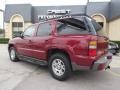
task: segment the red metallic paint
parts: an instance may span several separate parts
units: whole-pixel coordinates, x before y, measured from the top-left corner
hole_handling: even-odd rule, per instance
[[[77,65],[91,67],[91,66],[95,60],[98,60],[103,54],[107,53],[107,48],[108,42],[107,44],[106,38],[98,36],[92,35],[63,35],[59,36],[56,31],[56,21],[51,21],[52,32],[50,36],[37,37],[36,34],[37,29],[38,25],[37,25],[35,33],[33,37],[20,38],[20,37],[14,39],[9,42],[9,44],[14,44],[14,45],[16,48],[18,53],[24,55],[33,57],[38,59],[47,60],[47,52],[49,49],[53,49],[56,48],[62,50],[63,50],[69,54],[71,61],[77,64]],[[89,52],[88,54],[89,48],[89,41],[91,41],[92,40],[96,40],[97,42],[97,55],[93,57],[89,56]],[[103,66],[100,66],[100,70],[101,68]]]

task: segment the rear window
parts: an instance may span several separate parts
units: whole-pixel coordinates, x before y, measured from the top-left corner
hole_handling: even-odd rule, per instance
[[[103,23],[100,23],[100,24],[93,19],[92,19],[88,17],[86,17],[85,20],[87,21],[87,25],[89,29],[92,33],[94,35],[102,36],[107,37],[108,37],[106,32],[104,31],[103,27]]]
[[[86,26],[83,20],[84,19],[82,19],[68,18],[67,19],[59,20],[58,19],[57,27],[57,31],[59,35],[68,35],[73,34],[71,35],[85,34],[89,34],[89,32],[86,28]]]
[[[102,36],[108,37],[106,32],[104,31],[103,26],[98,23],[94,20],[92,20],[92,23],[96,31],[97,35]]]

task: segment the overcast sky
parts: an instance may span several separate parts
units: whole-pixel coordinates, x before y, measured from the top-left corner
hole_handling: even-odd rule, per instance
[[[53,6],[58,5],[85,5],[87,2],[87,0],[58,0],[60,1],[56,0],[0,0],[0,9],[4,9],[5,8],[5,4],[20,4],[29,3],[35,6],[50,6],[55,5]],[[0,28],[3,26],[2,21],[3,21],[3,17],[1,16],[3,16],[1,12],[0,13]],[[109,1],[111,0],[88,0],[91,2],[100,2]]]

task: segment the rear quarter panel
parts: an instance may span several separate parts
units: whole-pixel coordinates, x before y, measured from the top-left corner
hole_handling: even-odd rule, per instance
[[[52,41],[53,44],[51,45],[55,45],[52,47],[56,47],[60,49],[64,49],[67,53],[68,52],[72,61],[73,62],[74,62],[81,65],[88,65],[89,62],[88,57],[88,42],[90,38],[90,36],[88,35],[61,35],[63,36],[58,36],[54,37],[54,39]]]

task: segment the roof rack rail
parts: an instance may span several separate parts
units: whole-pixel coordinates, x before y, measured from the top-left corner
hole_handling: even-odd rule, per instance
[[[56,20],[60,19],[71,18],[75,16],[84,16],[91,17],[89,16],[84,13],[79,13],[77,14],[68,14],[57,16],[52,18],[46,19],[40,21],[38,22],[42,22],[52,20]]]

